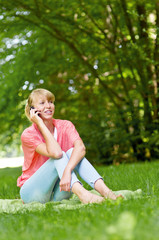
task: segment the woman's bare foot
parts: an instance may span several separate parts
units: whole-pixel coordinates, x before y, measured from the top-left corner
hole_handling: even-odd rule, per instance
[[[87,192],[84,194],[83,195],[80,199],[82,203],[86,203],[84,204],[91,203],[100,203],[104,201],[104,198],[95,194],[93,194],[86,190]]]
[[[104,198],[113,200],[117,200],[116,199],[121,197],[122,198],[124,197],[121,195],[122,194],[116,195],[110,190],[106,193],[108,194],[105,194]]]
[[[99,192],[104,198],[109,199],[115,200],[120,197],[123,198],[123,196],[121,194],[116,196],[111,190],[107,187],[102,179],[98,179],[95,183],[95,190]]]
[[[72,188],[72,192],[78,196],[81,202],[85,204],[90,203],[100,203],[104,201],[104,198],[95,194],[92,193],[87,190],[78,182],[77,182],[73,184]]]

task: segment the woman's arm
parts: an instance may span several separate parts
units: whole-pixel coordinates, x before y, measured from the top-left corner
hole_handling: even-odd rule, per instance
[[[45,125],[44,123],[40,123],[39,125],[38,123],[38,127],[43,136],[45,140],[45,143],[42,143],[36,147],[36,152],[42,155],[52,158],[57,159],[61,158],[63,154],[60,146],[57,141],[56,141],[54,137],[49,130]]]
[[[84,157],[86,153],[86,149],[84,144],[82,140],[76,140],[74,143],[74,148],[71,155],[70,159],[66,168],[71,171],[75,170],[74,169],[81,160]]]
[[[71,155],[70,159],[65,169],[62,177],[60,183],[60,191],[70,191],[71,177],[71,173],[76,166],[82,159],[85,156],[86,152],[85,146],[82,140],[76,140],[74,144],[74,148]]]
[[[60,146],[56,140],[55,139],[53,135],[46,126],[43,121],[38,115],[38,113],[36,114],[33,109],[30,113],[30,115],[31,121],[35,123],[43,136],[45,140],[45,143],[42,143],[37,146],[35,150],[36,150],[36,152],[40,154],[48,157],[57,159],[62,157],[62,151]]]

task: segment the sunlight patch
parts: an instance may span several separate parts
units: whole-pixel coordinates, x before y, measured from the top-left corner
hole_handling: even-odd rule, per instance
[[[22,166],[24,161],[24,157],[16,157],[12,158],[0,158],[0,168],[13,167],[17,167]]]

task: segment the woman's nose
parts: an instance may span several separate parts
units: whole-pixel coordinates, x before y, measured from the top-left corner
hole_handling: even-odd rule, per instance
[[[49,102],[47,100],[45,103],[45,107],[49,108],[50,106]]]

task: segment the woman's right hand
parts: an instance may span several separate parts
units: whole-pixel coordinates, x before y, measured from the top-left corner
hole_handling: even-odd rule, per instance
[[[33,123],[37,124],[44,121],[42,119],[39,115],[41,113],[36,109],[32,109],[31,107],[30,112],[30,119]]]

